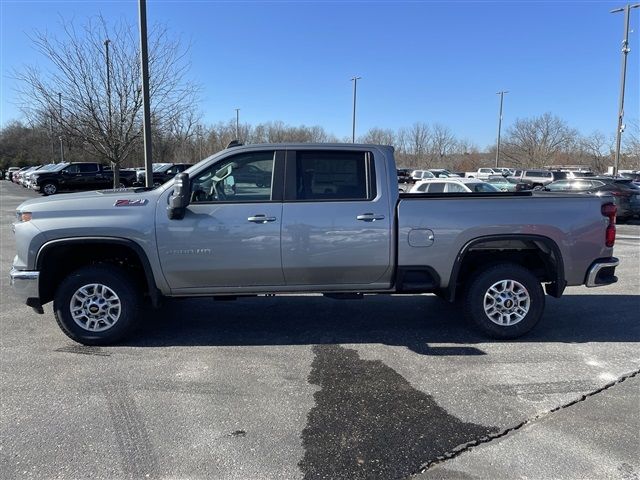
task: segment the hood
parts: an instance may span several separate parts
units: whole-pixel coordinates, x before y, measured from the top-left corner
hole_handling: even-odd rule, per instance
[[[109,190],[89,191],[73,193],[62,193],[51,196],[34,198],[26,201],[19,205],[17,210],[21,211],[42,212],[68,212],[84,210],[91,210],[103,208],[112,208],[116,206],[116,203],[120,202],[119,206],[126,207],[131,205],[142,206],[149,206],[154,204],[159,192],[155,190],[146,191],[139,188],[123,188]]]

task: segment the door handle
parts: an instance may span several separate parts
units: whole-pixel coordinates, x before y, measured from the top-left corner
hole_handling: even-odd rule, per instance
[[[269,217],[262,214],[258,214],[258,215],[251,216],[246,219],[250,222],[263,224],[269,222],[273,222],[277,220],[276,217]]]
[[[372,222],[378,220],[382,220],[386,217],[383,215],[376,214],[370,213],[366,213],[357,216],[356,219],[360,221]]]

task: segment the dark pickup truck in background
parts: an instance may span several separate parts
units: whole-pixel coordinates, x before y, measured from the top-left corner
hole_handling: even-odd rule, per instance
[[[180,173],[192,166],[192,164],[182,163],[158,163],[153,165],[153,181],[152,185],[157,186],[161,185],[174,178],[176,174]],[[135,181],[137,185],[145,186],[146,181],[146,172],[143,170],[138,170],[136,173]]]
[[[113,187],[113,171],[109,168],[99,163],[93,162],[74,162],[66,164],[59,164],[58,168],[40,173],[35,173],[32,177],[32,185],[33,189],[47,195],[52,195],[62,191],[96,190],[101,189],[108,189]],[[136,172],[132,170],[123,170],[121,169],[119,173],[121,186],[126,187],[134,185]]]

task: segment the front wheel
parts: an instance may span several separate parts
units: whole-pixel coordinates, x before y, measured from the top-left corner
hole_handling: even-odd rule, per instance
[[[465,292],[464,301],[465,311],[468,317],[479,329],[493,338],[508,339],[519,337],[530,331],[541,319],[545,304],[545,296],[539,280],[527,269],[517,264],[505,263],[488,268],[472,278]]]
[[[110,265],[96,265],[81,268],[64,279],[56,291],[53,308],[56,320],[63,332],[70,338],[85,345],[106,345],[114,343],[123,338],[131,329],[137,319],[140,295],[130,277],[120,268]]]
[[[51,182],[48,182],[43,184],[41,189],[43,194],[46,196],[57,194],[58,188],[56,184]]]

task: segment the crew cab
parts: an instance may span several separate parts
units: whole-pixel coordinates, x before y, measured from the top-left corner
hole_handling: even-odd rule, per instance
[[[31,178],[31,188],[42,193],[46,196],[55,194],[61,191],[95,190],[99,189],[110,188],[113,186],[113,171],[99,163],[95,162],[71,162],[73,163],[59,164],[51,170],[34,173]],[[121,186],[126,187],[131,186],[135,180],[135,171],[121,169],[119,172],[120,182]]]
[[[567,285],[599,286],[615,283],[615,208],[611,198],[543,192],[433,193],[399,194],[393,147],[351,144],[274,144],[231,147],[198,163],[158,188],[97,191],[28,200],[19,206],[14,227],[17,250],[10,276],[15,293],[38,312],[50,301],[62,332],[78,342],[89,345],[114,343],[124,337],[139,320],[139,308],[144,301],[158,307],[164,297],[217,297],[225,299],[293,292],[316,292],[335,298],[358,298],[371,294],[435,294],[450,302],[461,301],[463,312],[485,333],[496,338],[513,338],[528,332],[542,317],[546,294],[559,298]],[[265,185],[241,174],[255,169],[271,174]]]

